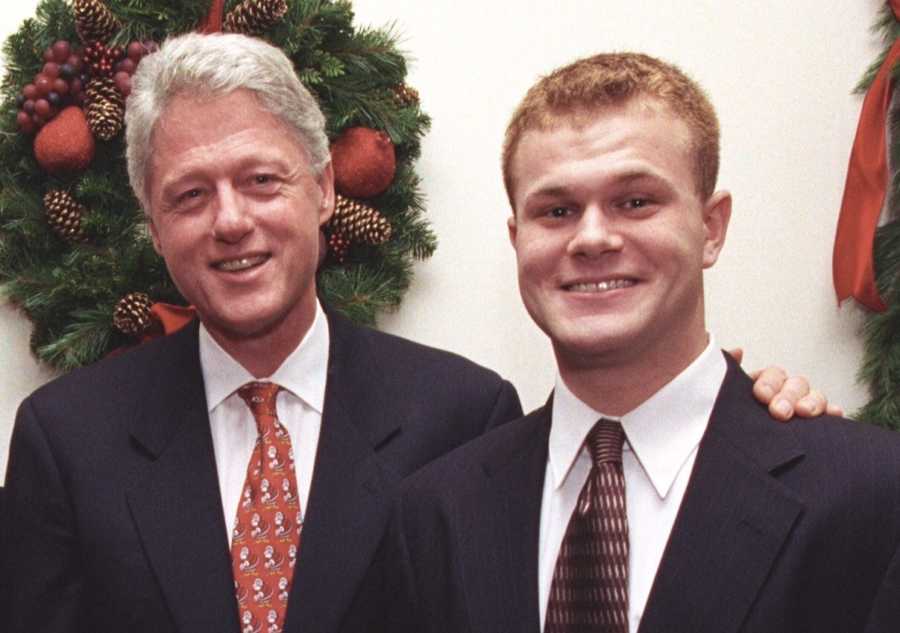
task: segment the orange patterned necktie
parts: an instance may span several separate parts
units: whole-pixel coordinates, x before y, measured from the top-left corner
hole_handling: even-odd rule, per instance
[[[545,633],[628,633],[628,531],[625,500],[625,485],[622,467],[622,452],[624,432],[620,423],[602,418],[589,433],[586,442],[594,464],[581,492],[567,528],[556,563],[545,620]]]
[[[280,387],[274,383],[252,382],[240,388],[237,393],[246,402],[256,421],[258,436],[249,463],[233,533],[231,551],[236,594],[242,633],[281,633],[300,543],[302,516],[298,495],[291,441],[286,429],[279,423],[276,410],[276,397]]]

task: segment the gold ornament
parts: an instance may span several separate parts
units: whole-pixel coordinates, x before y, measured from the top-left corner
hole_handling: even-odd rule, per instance
[[[96,41],[105,42],[118,32],[123,27],[105,4],[99,0],[74,0],[72,8],[75,19],[76,31],[83,42],[87,43]]]
[[[44,195],[44,203],[48,222],[56,233],[69,242],[81,242],[86,238],[81,225],[83,215],[87,212],[86,208],[78,203],[68,192],[60,190],[51,190]]]
[[[223,22],[223,31],[227,33],[236,33],[248,35],[258,35],[268,30],[278,22],[287,13],[288,7],[285,0],[244,0],[226,15]]]
[[[86,98],[84,111],[90,130],[97,139],[108,141],[115,137],[123,130],[125,109],[124,99],[116,87],[113,79],[106,77],[91,79],[85,90]]]
[[[393,87],[392,89],[395,100],[402,106],[407,107],[418,105],[420,101],[419,93],[416,89],[404,83]]]
[[[365,243],[373,245],[379,245],[389,240],[392,234],[392,228],[388,220],[376,209],[356,200],[337,194],[336,199],[335,211],[330,221],[330,227],[333,233],[345,235],[351,242]]]
[[[141,292],[133,292],[120,299],[115,308],[113,318],[113,325],[124,334],[133,336],[141,333],[148,329],[153,322],[151,310],[152,302],[148,294]]]

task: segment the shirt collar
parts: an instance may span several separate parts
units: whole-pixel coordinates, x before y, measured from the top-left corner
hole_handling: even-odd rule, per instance
[[[572,393],[558,374],[554,394],[551,431],[549,441],[549,462],[555,488],[559,489],[564,483],[584,443],[587,434],[599,418],[620,419],[627,439],[625,450],[633,451],[638,461],[660,497],[665,498],[685,462],[697,446],[705,430],[727,368],[724,358],[710,335],[709,343],[702,353],[682,372],[635,409],[620,417],[606,415],[593,409]]]
[[[240,387],[248,382],[259,380],[274,382],[300,399],[310,407],[321,414],[323,409],[330,339],[328,322],[320,305],[317,300],[314,320],[301,342],[270,377],[258,379],[254,377],[216,342],[201,322],[199,334],[199,351],[209,413],[213,410]]]

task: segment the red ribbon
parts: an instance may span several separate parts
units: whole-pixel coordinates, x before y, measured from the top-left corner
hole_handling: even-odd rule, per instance
[[[151,305],[151,312],[154,322],[142,336],[140,342],[143,343],[158,337],[172,334],[183,328],[196,317],[196,310],[192,305],[187,307],[158,302]]]
[[[204,34],[222,32],[224,9],[224,0],[212,0],[210,10],[203,22],[199,24],[197,31]]]
[[[876,288],[873,257],[874,236],[884,203],[888,177],[886,154],[885,129],[892,91],[891,72],[900,57],[900,38],[891,47],[865,97],[851,154],[836,235],[833,256],[833,279],[839,303],[850,297],[873,311],[883,312],[887,307]],[[900,19],[900,0],[889,0],[895,18]]]

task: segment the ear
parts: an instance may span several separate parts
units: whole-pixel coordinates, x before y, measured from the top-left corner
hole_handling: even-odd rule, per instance
[[[517,229],[517,225],[516,218],[514,210],[512,215],[507,218],[508,235],[510,243],[515,250],[516,247]]]
[[[157,227],[151,214],[149,211],[145,211],[145,219],[152,241],[154,249],[158,255],[163,256],[160,238]]]
[[[714,265],[724,244],[728,226],[731,217],[732,201],[731,194],[726,191],[716,191],[705,203],[703,213],[703,219],[706,236],[703,251],[703,268],[709,268]]]
[[[335,204],[334,177],[332,163],[329,161],[322,171],[319,177],[319,184],[322,194],[322,198],[319,213],[319,225],[322,226],[330,220],[334,212]]]

